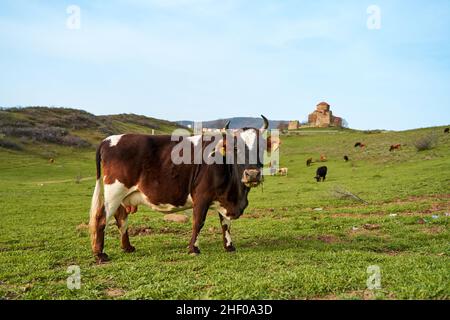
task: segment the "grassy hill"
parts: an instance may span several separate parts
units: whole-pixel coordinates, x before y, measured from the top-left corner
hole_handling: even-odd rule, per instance
[[[105,265],[95,265],[91,252],[86,224],[94,184],[95,166],[93,149],[51,145],[60,153],[55,163],[50,164],[28,141],[22,141],[25,151],[0,148],[0,197],[2,204],[0,243],[0,298],[19,299],[247,299],[450,299],[449,255],[450,249],[450,135],[443,133],[443,127],[396,132],[339,130],[305,130],[282,137],[280,165],[289,168],[288,176],[266,177],[263,188],[259,187],[250,193],[250,204],[243,216],[232,224],[232,237],[238,252],[231,254],[223,252],[221,230],[217,213],[210,212],[200,237],[201,256],[188,256],[186,247],[190,237],[191,225],[165,222],[162,214],[143,207],[129,219],[131,241],[138,251],[132,254],[121,253],[118,228],[111,223],[106,232],[105,249],[113,261]],[[67,267],[78,265],[81,271],[81,290],[69,290],[66,285]],[[369,266],[378,266],[381,273],[381,288],[371,291],[367,286]],[[85,129],[88,134],[91,129],[66,127],[71,132],[95,145],[106,135],[97,130],[93,136],[77,134]],[[326,183],[317,183],[313,178],[318,165],[327,165],[329,170]],[[433,148],[420,152],[416,150],[415,143],[424,137],[434,137]],[[338,196],[335,190],[346,190],[364,199],[366,203]],[[315,162],[310,168],[305,165],[306,158],[319,159],[321,154],[326,155],[328,162]],[[389,145],[399,143],[404,145],[400,151],[389,152]],[[357,140],[368,145],[365,149],[352,147]],[[116,118],[112,123],[135,126]],[[350,162],[343,162],[343,154],[350,156]],[[27,116],[12,112],[18,118]]]
[[[126,114],[102,116],[97,116],[81,110],[65,108],[34,107],[18,108],[0,109],[0,148],[20,151],[39,152],[45,156],[53,156],[61,146],[77,148],[92,148],[100,141],[106,137],[114,134],[129,133],[139,133],[156,134],[169,133],[180,126],[173,122],[132,114]]]

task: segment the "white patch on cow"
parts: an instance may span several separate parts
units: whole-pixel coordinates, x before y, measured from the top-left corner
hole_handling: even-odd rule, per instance
[[[110,141],[109,146],[112,147],[116,146],[124,135],[123,134],[121,135],[114,135],[109,137],[104,140],[105,141]]]
[[[187,207],[189,209],[193,207],[193,204],[194,202],[192,197],[191,194],[189,194],[187,199],[186,202],[185,207]]]
[[[193,201],[191,195],[188,196],[185,204],[181,206],[175,206],[171,204],[155,204],[150,201],[147,196],[140,191],[137,186],[131,188],[128,193],[126,197],[122,201],[123,206],[132,206],[145,205],[152,209],[156,211],[168,213],[182,211],[189,209],[191,209],[193,205]]]
[[[102,195],[102,184],[100,179],[97,179],[94,191],[91,202],[90,216],[90,220],[89,225],[93,227],[95,226],[96,220],[97,211],[100,209],[103,204]]]
[[[249,149],[249,150],[253,150],[254,146],[255,148],[255,144],[257,137],[257,133],[252,129],[248,129],[250,130],[243,131],[240,136],[242,138]]]
[[[229,218],[225,217],[224,218],[222,221],[222,226],[227,226],[229,229],[231,226],[231,220]]]
[[[232,244],[232,240],[231,235],[227,229],[225,232],[225,238],[227,242],[226,241],[226,246],[228,247]]]
[[[194,246],[198,248],[199,246],[199,235],[197,235],[196,240],[194,243]]]
[[[107,222],[111,216],[114,215],[121,204],[123,199],[130,193],[130,189],[126,188],[124,184],[117,180],[112,184],[104,184],[104,191],[106,218]]]
[[[222,217],[223,218],[221,222],[222,226],[226,226],[227,227],[225,232],[226,246],[228,247],[232,244],[231,233],[230,235],[231,223],[231,219],[226,216],[227,212],[225,208],[220,205],[220,202],[216,201],[212,204],[211,208],[218,211],[219,213]]]
[[[195,147],[198,146],[202,139],[202,135],[195,135],[197,136],[192,136],[187,138],[190,142],[194,144]]]
[[[211,209],[217,210],[222,217],[229,220],[229,218],[227,216],[227,212],[226,208],[222,207],[219,201],[214,201],[211,206]]]

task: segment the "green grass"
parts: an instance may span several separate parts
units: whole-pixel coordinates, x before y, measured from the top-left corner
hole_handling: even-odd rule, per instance
[[[267,177],[263,188],[254,189],[250,195],[250,205],[240,220],[233,222],[232,233],[237,252],[233,254],[224,253],[218,216],[210,212],[201,236],[201,256],[193,257],[187,254],[187,246],[190,236],[190,224],[176,224],[163,221],[163,215],[144,208],[130,218],[130,228],[148,227],[151,233],[131,237],[131,242],[138,250],[132,254],[122,253],[119,247],[119,233],[114,225],[108,226],[105,249],[113,261],[104,265],[96,265],[90,251],[88,232],[82,224],[88,223],[88,212],[94,184],[95,167],[93,151],[49,146],[43,151],[42,146],[29,146],[26,153],[0,150],[0,297],[8,299],[262,299],[450,299],[450,245],[449,218],[444,214],[450,212],[450,136],[442,134],[442,127],[401,132],[366,133],[350,130],[335,130],[329,133],[318,130],[306,130],[282,138],[281,165],[290,169],[288,177]],[[321,153],[327,155],[329,172],[326,183],[318,183],[313,179],[318,163],[309,168],[304,164],[307,158],[319,159]],[[413,145],[416,138],[435,130],[440,138],[435,149],[417,153]],[[81,290],[69,290],[66,285],[67,269],[71,264],[81,267]],[[367,268],[375,264],[381,268],[381,290],[367,290]],[[368,204],[334,198],[331,192],[336,186],[349,190],[366,200]],[[407,144],[400,151],[389,153],[389,146],[395,143]],[[369,145],[366,150],[352,148],[357,140]],[[48,153],[55,155],[55,164],[48,164]],[[375,231],[365,229],[364,224],[377,224]],[[74,182],[77,174],[85,178],[78,184]],[[348,164],[342,160],[344,153],[351,158]]]

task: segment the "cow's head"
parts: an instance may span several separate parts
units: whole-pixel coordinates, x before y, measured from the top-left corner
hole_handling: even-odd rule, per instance
[[[240,180],[245,186],[249,188],[258,186],[263,180],[264,152],[278,149],[279,142],[272,146],[275,142],[266,137],[266,132],[269,126],[269,121],[263,115],[263,125],[260,129],[248,127],[235,130],[229,130],[229,121],[223,130],[227,133],[219,146],[219,148],[226,158],[226,163],[233,165],[237,172]]]

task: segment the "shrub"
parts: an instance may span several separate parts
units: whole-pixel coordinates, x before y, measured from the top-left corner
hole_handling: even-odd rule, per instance
[[[437,138],[435,134],[429,134],[429,135],[421,137],[414,142],[414,145],[417,151],[422,151],[429,150],[435,147],[435,146],[437,142]]]
[[[22,147],[18,144],[14,142],[2,139],[0,139],[0,147],[7,149],[19,151],[22,150]]]
[[[34,141],[59,144],[68,146],[83,147],[89,147],[90,143],[76,136],[69,135],[67,130],[63,128],[57,127],[27,127],[23,128],[11,127],[5,127],[0,129],[0,132],[8,136],[18,137],[22,139],[24,138],[28,140],[30,139]]]
[[[383,130],[377,129],[373,130],[368,130],[362,131],[366,134],[379,134],[383,132]]]
[[[62,145],[78,147],[90,147],[91,145],[90,143],[76,136],[68,135],[61,138],[61,142],[60,142]]]

